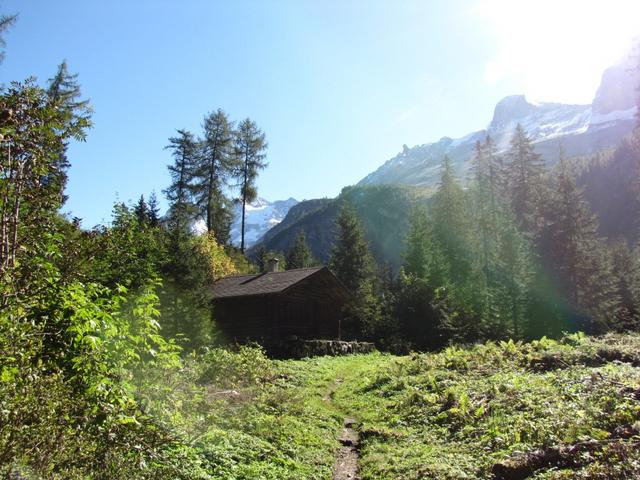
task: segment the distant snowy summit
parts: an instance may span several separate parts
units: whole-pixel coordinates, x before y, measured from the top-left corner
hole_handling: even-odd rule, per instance
[[[292,198],[271,202],[262,198],[257,199],[246,207],[245,231],[245,243],[247,248],[254,244],[270,229],[281,222],[287,214],[290,208],[300,202]],[[239,246],[241,241],[241,205],[237,205],[234,212],[234,220],[231,230],[231,240],[234,245]]]
[[[247,205],[245,223],[245,247],[248,248],[255,244],[269,230],[283,220],[291,208],[300,202],[292,198],[272,202],[259,197],[253,202]],[[234,246],[240,246],[241,242],[241,221],[242,217],[241,204],[236,204],[234,211],[234,219],[231,228],[231,241]],[[192,230],[197,233],[202,233],[206,231],[206,222],[202,219],[198,219],[193,223]]]
[[[438,141],[409,148],[405,145],[400,153],[360,181],[360,185],[383,184],[436,185],[439,180],[440,165],[444,154],[449,156],[459,175],[464,176],[469,168],[476,141],[484,141],[487,135],[491,136],[500,151],[506,150],[517,124],[521,125],[534,142],[537,150],[549,165],[557,161],[559,143],[563,144],[568,155],[586,155],[615,145],[634,128],[636,120],[636,86],[639,82],[636,66],[630,58],[604,72],[601,83],[591,105],[571,105],[556,103],[531,103],[522,94],[505,97],[495,107],[493,118],[486,129],[474,132],[458,139],[443,137]]]

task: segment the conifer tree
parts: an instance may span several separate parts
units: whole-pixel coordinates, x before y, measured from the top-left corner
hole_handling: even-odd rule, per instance
[[[333,272],[351,292],[357,292],[371,277],[373,273],[373,261],[369,252],[369,248],[360,223],[352,206],[345,202],[342,207],[336,221],[336,236],[329,263],[329,267]]]
[[[47,92],[49,97],[63,108],[75,113],[77,116],[88,119],[90,115],[91,111],[89,104],[89,100],[81,100],[80,97],[82,96],[79,84],[77,80],[79,74],[69,74],[66,59],[58,67],[55,76],[48,81],[49,85]]]
[[[441,182],[435,195],[432,209],[433,227],[433,235],[435,240],[442,249],[442,253],[447,260],[448,266],[447,270],[451,276],[450,280],[454,282],[466,278],[470,268],[468,255],[467,218],[466,199],[463,191],[455,176],[450,159],[445,155],[442,166]],[[445,283],[444,279],[439,279],[438,283]]]
[[[69,74],[66,60],[59,65],[54,77],[48,80],[47,95],[51,102],[66,119],[81,129],[85,129],[91,126],[91,115],[92,111],[88,99],[82,100],[80,87],[77,80],[78,74]],[[57,160],[53,163],[51,172],[43,178],[44,185],[59,191],[62,204],[67,200],[63,192],[67,182],[67,171],[69,164],[66,153],[68,143],[64,143],[57,153]]]
[[[296,269],[309,267],[314,264],[313,256],[307,243],[305,235],[303,231],[301,231],[296,237],[293,244],[287,253],[286,258],[286,265],[287,269]]]
[[[426,211],[421,208],[416,208],[410,213],[409,224],[409,229],[407,234],[406,247],[404,258],[404,270],[407,274],[412,275],[418,278],[426,278],[428,264],[429,248],[431,244],[429,236],[429,229],[427,215]]]
[[[546,218],[548,222],[546,235],[548,244],[547,261],[555,276],[556,283],[564,294],[579,328],[592,332],[600,332],[604,330],[608,321],[607,315],[618,301],[613,290],[607,259],[603,254],[606,250],[598,237],[597,231],[598,227],[597,220],[589,210],[581,190],[577,185],[561,152],[554,194],[552,203],[547,204]]]
[[[203,124],[204,132],[204,137],[200,145],[201,149],[200,153],[196,158],[196,163],[193,172],[193,190],[201,214],[205,220],[208,231],[214,233],[218,242],[223,245],[229,242],[232,217],[232,207],[231,202],[225,193],[225,188],[237,165],[232,149],[233,145],[233,124],[223,110],[219,109],[206,116]]]
[[[347,305],[343,313],[345,318],[344,331],[348,336],[356,337],[372,330],[379,319],[379,306],[374,295],[374,265],[364,233],[354,210],[348,203],[344,203],[336,221],[336,235],[329,263],[329,267],[338,278],[353,295],[352,299]]]
[[[147,225],[149,222],[149,209],[147,204],[144,198],[144,195],[141,195],[137,203],[133,209],[133,213],[136,219],[137,219],[138,225],[143,226]]]
[[[437,243],[433,237],[428,215],[424,208],[415,208],[411,214],[403,266],[398,277],[398,288],[396,312],[401,330],[412,346],[419,348],[434,348],[442,345],[442,335],[441,326],[442,316],[437,307],[437,291],[443,287],[442,281],[448,277],[443,267],[446,262]]]
[[[610,250],[614,296],[618,299],[618,303],[615,308],[614,320],[615,322],[614,328],[621,330],[637,330],[640,325],[640,306],[638,293],[639,281],[637,258],[631,251],[625,240],[620,240],[610,245]]]
[[[167,215],[170,230],[174,233],[174,237],[181,237],[188,232],[190,223],[196,212],[196,207],[193,202],[193,187],[191,183],[198,158],[199,150],[199,145],[193,134],[186,130],[177,130],[177,136],[169,138],[169,144],[164,148],[170,150],[174,162],[168,166],[171,178],[171,184],[163,192],[169,201],[169,209]]]
[[[17,19],[17,15],[1,15],[0,18],[0,63],[2,63],[5,57],[4,47],[6,47],[6,43],[4,39],[4,33],[15,23]]]
[[[474,210],[474,216],[479,229],[482,255],[481,264],[486,273],[490,259],[491,252],[490,243],[494,240],[496,218],[495,207],[495,201],[491,187],[490,176],[490,169],[488,163],[488,153],[485,145],[477,141],[475,148],[475,154],[472,161],[473,183],[473,192],[474,200],[471,206]]]
[[[486,158],[486,163],[488,170],[488,184],[491,210],[494,223],[501,202],[506,185],[504,166],[502,156],[497,153],[497,148],[495,143],[491,137],[487,136],[485,140],[484,147]]]
[[[151,227],[158,227],[160,224],[160,209],[155,191],[152,192],[149,198],[148,207],[148,222]]]
[[[241,214],[241,244],[240,249],[244,254],[245,246],[245,221],[246,205],[254,200],[257,196],[256,180],[259,171],[267,167],[267,162],[265,162],[267,145],[264,134],[253,121],[248,118],[241,122],[235,135],[235,153],[237,160],[237,176],[239,180],[240,190],[240,201],[242,205]]]
[[[543,185],[544,163],[541,156],[535,152],[532,142],[520,124],[518,124],[511,141],[511,147],[507,154],[508,162],[505,167],[509,193],[512,207],[523,230],[533,236],[536,230],[536,222],[539,215],[539,206],[543,193]]]
[[[255,265],[259,272],[266,272],[266,260],[268,252],[264,244],[260,244],[255,255]]]
[[[515,218],[506,209],[502,209],[499,214],[497,242],[494,247],[494,264],[491,268],[488,280],[489,288],[493,290],[493,301],[497,303],[500,317],[493,322],[498,328],[505,328],[505,332],[516,338],[524,338],[529,330],[527,311],[531,296],[535,271],[534,253],[532,245],[518,229]]]

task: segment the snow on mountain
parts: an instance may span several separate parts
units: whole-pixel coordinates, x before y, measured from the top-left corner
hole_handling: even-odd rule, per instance
[[[549,165],[556,162],[560,141],[569,155],[584,155],[613,146],[634,127],[636,114],[634,86],[638,84],[638,77],[630,58],[604,72],[600,86],[591,105],[569,105],[557,103],[530,103],[523,94],[505,97],[495,107],[493,118],[486,129],[473,132],[459,139],[444,137],[438,141],[408,148],[405,144],[400,153],[360,181],[360,185],[383,184],[436,185],[439,180],[440,165],[444,155],[448,155],[460,175],[464,177],[469,167],[475,144],[490,135],[500,151],[506,150],[517,124],[521,125],[536,145],[536,149]]]
[[[289,211],[289,209],[299,202],[292,198],[285,200],[270,202],[262,198],[258,198],[246,207],[245,230],[245,243],[247,248],[254,244],[270,229],[281,222]],[[239,246],[241,241],[241,217],[242,219],[241,205],[237,205],[234,212],[234,221],[232,225],[231,234],[232,243]]]

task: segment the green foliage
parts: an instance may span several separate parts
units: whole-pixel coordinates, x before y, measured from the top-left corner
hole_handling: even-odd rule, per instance
[[[287,269],[294,269],[311,267],[317,264],[306,241],[305,234],[301,231],[296,238],[292,246],[287,253],[286,258],[286,265]]]
[[[221,243],[226,244],[229,239],[229,233],[232,217],[231,204],[229,198],[225,195],[224,188],[236,167],[237,163],[232,151],[233,133],[233,124],[223,110],[219,109],[205,117],[203,126],[204,130],[204,136],[200,143],[200,153],[194,157],[195,164],[192,169],[192,187],[199,210],[199,212],[206,221],[207,231],[215,233]]]
[[[530,235],[535,235],[537,220],[539,213],[538,209],[543,203],[545,194],[543,181],[544,163],[541,156],[535,152],[532,141],[519,123],[511,141],[511,147],[507,154],[507,161],[505,165],[505,172],[508,183],[509,196],[513,210],[523,230]]]
[[[12,468],[50,478],[110,478],[128,476],[145,464],[137,478],[187,478],[182,469],[188,462],[176,469],[163,462],[179,445],[138,408],[130,373],[144,365],[167,369],[175,368],[179,361],[178,349],[159,335],[157,298],[149,288],[131,296],[122,288],[114,292],[96,284],[62,283],[54,267],[49,265],[49,277],[43,277],[40,285],[31,285],[29,297],[10,301],[0,311],[0,349],[2,356],[0,379],[1,426],[0,431],[0,463],[6,475]]]
[[[275,362],[266,358],[261,349],[245,346],[236,350],[213,349],[200,355],[193,354],[187,358],[182,370],[168,372],[151,369],[140,372],[140,392],[148,411],[172,426],[196,448],[204,469],[211,477],[230,479],[262,478],[275,480],[285,478],[289,479],[330,478],[336,445],[335,435],[341,422],[317,394],[317,382],[321,365],[317,362]]]
[[[330,269],[352,294],[352,298],[346,305],[343,311],[342,334],[349,338],[355,338],[362,335],[372,335],[379,321],[379,303],[375,295],[374,263],[369,251],[362,228],[353,208],[347,203],[345,203],[336,222],[336,237],[329,264]]]
[[[214,281],[220,278],[237,272],[235,265],[224,249],[216,240],[213,234],[206,234],[192,235],[170,250],[165,263],[161,266],[163,283],[159,291],[161,302],[161,321],[164,335],[168,338],[179,337],[185,350],[191,350],[211,344],[216,338],[212,322],[210,300],[210,288]]]
[[[177,130],[178,136],[169,138],[169,144],[164,149],[170,149],[175,163],[168,166],[171,177],[171,184],[163,191],[170,203],[169,211],[166,216],[169,229],[175,243],[179,243],[184,237],[189,235],[191,223],[196,216],[197,208],[194,203],[192,182],[197,159],[199,152],[199,144],[191,132],[184,130]]]
[[[22,83],[13,82],[9,87],[2,90],[0,98],[0,109],[3,113],[0,119],[0,167],[2,174],[0,181],[1,198],[0,237],[0,275],[6,276],[9,271],[13,271],[12,282],[17,287],[17,283],[38,273],[27,268],[14,269],[24,260],[28,261],[43,247],[41,243],[51,232],[53,219],[63,200],[63,189],[66,176],[66,146],[70,139],[82,140],[90,123],[88,119],[60,99],[50,97],[45,90],[35,85],[33,79]]]
[[[415,354],[405,357],[370,355],[360,358],[326,360],[344,381],[332,395],[337,408],[347,412],[357,412],[361,434],[359,474],[364,479],[474,479],[493,478],[491,471],[493,464],[545,447],[591,442],[596,446],[594,455],[580,458],[572,467],[565,469],[555,468],[551,463],[531,473],[530,478],[634,478],[638,472],[637,462],[638,454],[634,447],[637,437],[616,444],[614,433],[618,427],[635,424],[640,417],[640,405],[634,393],[640,380],[634,349],[638,348],[640,338],[636,335],[611,335],[601,338],[572,335],[557,341],[544,338],[527,344],[510,341],[491,342],[469,348],[450,347],[436,354]],[[605,357],[612,359],[624,358],[626,363],[610,362]]]
[[[97,227],[89,238],[86,247],[88,256],[92,258],[90,278],[106,286],[113,288],[120,285],[135,289],[158,276],[162,262],[166,255],[166,249],[162,231],[147,224],[146,219],[147,211],[139,212],[122,203],[114,204],[112,224],[108,227],[104,226]]]
[[[526,317],[525,313],[534,269],[530,245],[518,230],[514,219],[505,203],[500,173],[488,164],[486,149],[492,149],[489,139],[487,145],[478,145],[474,182],[466,192],[458,185],[447,157],[443,160],[442,180],[430,210],[418,209],[412,214],[406,250],[404,271],[400,274],[400,289],[397,312],[402,330],[411,343],[420,348],[432,348],[443,344],[445,340],[470,341],[487,338],[521,337],[525,335]],[[496,178],[492,187],[492,176]]]
[[[572,323],[577,324],[577,328],[593,333],[606,331],[612,314],[620,300],[613,288],[609,265],[608,252],[600,240],[597,233],[598,227],[597,220],[589,210],[581,189],[577,187],[576,183],[561,152],[561,157],[553,191],[545,213],[546,222],[541,235],[543,249],[548,271],[552,273],[555,285],[564,296]]]
[[[203,354],[200,360],[203,366],[200,375],[199,382],[207,384],[214,384],[223,388],[229,388],[253,385],[272,374],[273,367],[261,347],[240,345],[235,352],[224,348],[214,348]]]

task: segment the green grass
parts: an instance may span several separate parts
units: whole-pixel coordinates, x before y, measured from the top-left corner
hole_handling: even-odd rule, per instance
[[[489,343],[468,348],[451,347],[439,353],[398,357],[379,353],[341,357],[283,361],[271,361],[249,349],[237,354],[218,354],[194,363],[174,381],[192,388],[166,399],[157,394],[151,402],[158,413],[187,438],[202,460],[202,468],[213,478],[236,479],[330,479],[343,418],[356,417],[361,434],[360,473],[363,479],[442,479],[491,478],[492,465],[538,448],[592,441],[597,445],[570,468],[542,468],[528,478],[632,478],[640,476],[640,454],[636,453],[638,438],[621,441],[609,441],[615,428],[623,425],[640,427],[640,335],[611,335],[597,339],[573,334],[558,342],[546,339],[526,344],[509,342]],[[168,381],[165,386],[175,392],[177,387]],[[234,394],[217,395],[230,389]]]

